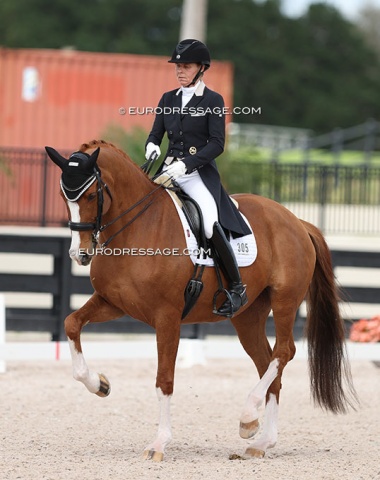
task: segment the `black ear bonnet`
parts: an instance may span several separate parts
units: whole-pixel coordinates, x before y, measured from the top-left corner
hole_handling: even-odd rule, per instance
[[[98,168],[92,160],[89,154],[82,152],[74,152],[69,158],[62,170],[61,180],[60,182],[62,190],[68,201],[77,201],[83,194],[96,180],[96,171],[100,172]]]
[[[62,171],[60,183],[62,191],[68,201],[77,201],[83,194],[95,181],[101,174],[96,162],[100,151],[99,147],[90,155],[84,152],[79,151],[75,152],[67,159],[60,155],[54,148],[46,146],[45,149],[47,153],[52,160]]]

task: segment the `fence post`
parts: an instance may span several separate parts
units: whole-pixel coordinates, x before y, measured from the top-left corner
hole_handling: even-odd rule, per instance
[[[43,167],[43,171],[42,176],[43,174],[42,182],[43,188],[41,193],[42,197],[41,214],[41,226],[44,227],[46,226],[46,220],[47,198],[47,176],[48,162],[48,158],[47,154],[44,154]]]
[[[327,186],[328,180],[327,182],[328,176],[328,167],[322,166],[321,169],[321,187],[320,204],[319,227],[322,232],[326,231],[325,230],[326,216],[326,208],[327,192],[328,188]]]
[[[377,121],[373,119],[368,119],[365,125],[366,134],[364,140],[364,146],[363,150],[364,156],[364,160],[368,166],[370,163],[373,154],[373,150],[375,150],[376,146],[376,135],[379,130],[379,125]]]
[[[335,164],[339,164],[340,160],[341,153],[343,148],[343,131],[339,128],[337,128],[333,130],[332,135],[332,151],[334,155],[335,159]]]
[[[71,264],[72,262],[68,254],[68,251],[70,246],[71,238],[62,238],[60,245],[60,253],[54,260],[54,275],[58,277],[60,286],[60,291],[59,295],[53,297],[53,308],[57,318],[57,323],[53,328],[52,337],[52,341],[61,341],[67,339],[64,330],[64,320],[71,312],[70,302],[71,284]]]

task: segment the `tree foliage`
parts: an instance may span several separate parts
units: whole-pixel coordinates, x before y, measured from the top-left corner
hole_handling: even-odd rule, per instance
[[[234,121],[309,128],[322,133],[336,127],[345,127],[360,123],[371,117],[380,118],[380,90],[377,85],[380,74],[380,60],[374,49],[364,38],[358,27],[342,17],[338,10],[324,3],[311,5],[307,13],[298,19],[288,18],[282,14],[279,0],[254,1],[250,0],[208,0],[208,22],[207,43],[214,59],[228,60],[234,63],[234,106],[261,107],[261,115],[236,115]],[[107,52],[170,55],[178,39],[181,17],[182,0],[85,0],[79,2],[74,0],[3,0],[0,4],[0,45],[16,48],[60,48],[70,45],[80,50]]]

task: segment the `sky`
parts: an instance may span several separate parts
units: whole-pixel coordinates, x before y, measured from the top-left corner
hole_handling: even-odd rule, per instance
[[[341,12],[347,19],[354,20],[357,16],[358,11],[366,4],[370,4],[376,7],[376,8],[380,8],[380,0],[282,0],[282,11],[287,15],[294,17],[300,16],[307,11],[309,5],[313,3],[323,3],[323,1],[334,6],[341,11]]]

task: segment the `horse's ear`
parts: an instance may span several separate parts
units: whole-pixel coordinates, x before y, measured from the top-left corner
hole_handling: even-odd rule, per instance
[[[99,147],[91,154],[90,159],[92,163],[93,161],[93,165],[95,165],[96,162],[100,151],[100,147]]]
[[[55,149],[51,147],[45,146],[45,149],[48,155],[53,162],[62,170],[67,163],[67,159],[60,155]]]

